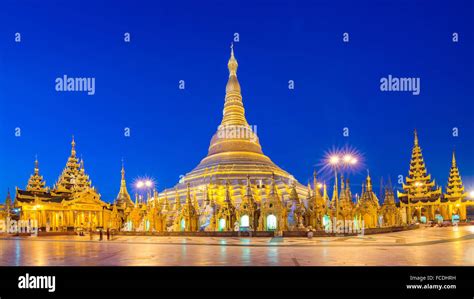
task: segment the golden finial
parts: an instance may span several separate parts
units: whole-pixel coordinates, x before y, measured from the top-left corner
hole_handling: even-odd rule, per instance
[[[35,157],[35,170],[34,168],[35,174],[38,174],[39,172],[39,164],[38,159],[36,154]]]
[[[415,128],[414,133],[414,145],[417,146],[418,146],[418,138],[417,131]]]
[[[238,63],[234,55],[234,47],[232,42],[231,47],[231,55],[229,61],[228,60],[229,77],[232,76],[236,76],[237,69],[238,67]]]
[[[372,191],[372,186],[370,174],[369,169],[367,169],[367,191]]]
[[[455,154],[455,150],[453,150],[452,157],[452,166],[455,167],[456,167],[456,161]]]
[[[123,159],[122,158],[122,162],[121,177],[122,181],[125,181],[125,172]]]
[[[72,156],[74,157],[76,153],[75,148],[75,144],[74,135],[72,135],[72,139],[71,146],[72,146],[71,151],[71,156]]]

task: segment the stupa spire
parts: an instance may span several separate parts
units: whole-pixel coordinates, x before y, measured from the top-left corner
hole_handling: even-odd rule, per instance
[[[234,55],[234,49],[232,43],[231,50],[231,54],[228,62],[229,78],[226,87],[226,92],[224,109],[222,122],[221,125],[248,126],[247,121],[245,117],[245,111],[242,100],[240,84],[237,78],[237,73],[238,63]]]
[[[415,128],[414,133],[414,145],[415,147],[419,145],[418,142],[418,138],[417,131]]]
[[[313,185],[314,195],[317,197],[321,196],[320,195],[319,186],[318,186],[319,184],[317,180],[317,172],[315,169],[313,172]]]
[[[133,206],[133,201],[132,201],[127,189],[125,177],[125,174],[124,163],[122,159],[121,178],[121,180],[120,189],[116,199],[116,204],[119,205]]]
[[[39,174],[39,164],[38,159],[36,154],[35,159],[35,163],[34,174],[37,175]]]
[[[455,152],[453,150],[452,159],[452,164],[449,175],[448,179],[448,183],[446,189],[445,198],[451,201],[462,200],[467,197],[467,192],[466,192],[460,175],[455,156]]]
[[[72,135],[71,150],[71,157],[75,157],[76,156],[75,145],[74,135]]]
[[[367,187],[367,191],[370,192],[372,191],[372,183],[370,175],[369,170],[367,170],[367,176],[366,181]]]
[[[252,197],[252,193],[251,186],[250,177],[251,176],[247,175],[247,179],[246,192],[246,196],[248,197]]]
[[[176,211],[180,211],[181,207],[181,202],[177,187],[175,187],[175,209]]]

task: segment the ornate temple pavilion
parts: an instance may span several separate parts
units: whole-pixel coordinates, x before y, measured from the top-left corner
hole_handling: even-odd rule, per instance
[[[34,172],[30,177],[27,184],[26,189],[22,189],[16,188],[16,192],[14,206],[19,209],[20,217],[21,220],[33,220],[38,221],[38,228],[54,231],[74,230],[80,228],[85,229],[103,227],[107,226],[111,213],[111,209],[110,205],[102,201],[100,196],[92,185],[88,175],[86,174],[83,159],[79,160],[76,155],[75,142],[73,138],[71,145],[71,153],[68,159],[65,167],[52,189],[48,188],[42,176],[39,171],[39,164],[36,158],[35,163]]]
[[[406,183],[403,184],[403,191],[397,193],[400,203],[400,207],[405,219],[406,223],[417,222],[421,222],[450,220],[466,220],[467,216],[467,206],[474,206],[474,201],[468,197],[468,193],[465,191],[456,161],[455,154],[453,151],[451,167],[445,195],[442,192],[442,188],[436,184],[427,171],[421,148],[419,144],[418,136],[415,129],[414,136],[414,143],[408,176],[406,178]]]

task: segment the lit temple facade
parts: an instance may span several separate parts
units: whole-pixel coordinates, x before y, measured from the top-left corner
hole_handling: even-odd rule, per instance
[[[112,209],[109,204],[102,201],[100,196],[92,186],[88,176],[85,172],[83,160],[79,160],[76,156],[75,143],[73,138],[71,145],[72,145],[71,154],[67,161],[66,165],[57,182],[52,189],[49,189],[39,171],[39,164],[37,159],[35,162],[34,173],[30,176],[25,190],[17,188],[14,203],[14,207],[19,210],[21,220],[36,220],[39,228],[51,231],[56,231],[75,230],[80,228],[85,229],[105,227],[109,220]]]
[[[73,138],[71,152],[64,169],[55,185],[49,189],[40,173],[37,159],[32,174],[25,189],[16,188],[14,204],[7,200],[5,205],[0,207],[0,219],[9,216],[13,207],[18,211],[17,216],[23,220],[37,220],[40,228],[52,231],[87,229],[110,229],[121,231],[177,232],[252,231],[292,231],[323,230],[335,220],[352,221],[363,228],[399,227],[416,222],[466,219],[466,207],[472,204],[464,190],[454,154],[447,188],[444,194],[427,172],[416,133],[409,172],[402,192],[398,192],[399,203],[397,204],[392,186],[386,186],[382,202],[373,191],[372,178],[368,174],[360,194],[354,198],[348,179],[336,175],[330,196],[326,184],[319,182],[317,172],[313,173],[313,182],[306,187],[301,184],[290,174],[276,165],[263,153],[258,136],[246,120],[240,85],[237,76],[238,64],[232,49],[228,63],[229,77],[227,82],[222,122],[211,140],[207,156],[172,188],[148,193],[144,198],[137,195],[132,199],[127,189],[125,168],[122,164],[119,192],[113,203],[104,202],[86,174],[83,160],[76,157],[75,142]]]
[[[465,191],[456,161],[455,153],[452,154],[452,162],[445,194],[442,194],[442,188],[436,185],[430,174],[428,174],[419,144],[417,132],[415,130],[414,137],[414,143],[408,176],[406,178],[406,183],[403,184],[403,192],[398,192],[398,196],[400,203],[400,207],[406,223],[450,220],[463,221],[467,219],[467,207],[474,204],[474,200],[468,198],[468,194]]]

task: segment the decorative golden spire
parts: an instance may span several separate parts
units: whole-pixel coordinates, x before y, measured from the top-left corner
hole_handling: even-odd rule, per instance
[[[367,191],[370,192],[372,191],[372,184],[370,174],[368,169],[367,171],[367,176],[366,181],[367,187]]]
[[[125,172],[123,160],[122,161],[121,176],[121,180],[120,189],[116,199],[115,203],[120,206],[124,205],[128,207],[129,206],[133,206],[133,201],[132,201],[127,189],[125,177]]]
[[[235,60],[234,51],[234,47],[232,42],[231,47],[231,56],[228,62],[229,76],[229,77],[233,75],[236,76],[237,76],[236,71],[237,73],[238,63],[236,59]]]
[[[445,198],[451,201],[462,200],[467,197],[467,193],[465,190],[457,165],[455,156],[455,152],[453,150],[452,159],[452,164],[449,175],[448,182],[445,195]]]
[[[175,210],[179,212],[181,208],[181,202],[177,187],[175,187]]]
[[[250,179],[250,175],[247,175],[247,179],[246,194],[247,197],[253,197],[252,195],[251,184]]]
[[[189,181],[186,185],[187,187],[186,200],[186,204],[190,205],[192,204],[191,199],[190,185]]]
[[[34,174],[31,175],[28,181],[28,183],[26,189],[28,191],[44,192],[48,190],[45,187],[45,182],[39,172],[39,165],[37,157],[36,156],[35,161]]]
[[[315,169],[313,172],[313,183],[314,195],[317,197],[319,197],[321,193],[320,193],[317,180],[317,173]]]
[[[241,91],[240,85],[237,78],[237,73],[238,63],[234,55],[233,44],[231,47],[231,54],[230,58],[228,62],[229,78],[226,87],[226,92],[224,110],[223,115],[224,113],[223,119],[221,125],[248,126],[247,121],[245,117],[245,111],[242,100]]]
[[[274,172],[272,172],[271,185],[271,189],[270,194],[274,195],[278,195],[277,188],[275,180],[275,176]]]
[[[226,191],[225,198],[224,202],[227,203],[231,202],[230,189],[230,183],[228,179],[226,181]]]
[[[72,135],[71,150],[71,157],[75,157],[76,156],[75,145],[74,135]]]
[[[418,146],[418,138],[417,131],[415,128],[414,133],[414,146]]]
[[[35,163],[34,174],[37,175],[39,174],[39,163],[37,158],[37,154],[35,157]]]
[[[296,190],[296,183],[297,182],[293,181],[292,184],[289,197],[289,200],[294,202],[298,204],[300,203],[300,200],[298,194]]]
[[[329,198],[328,195],[327,190],[327,186],[324,182],[323,187],[323,199],[326,200]]]

